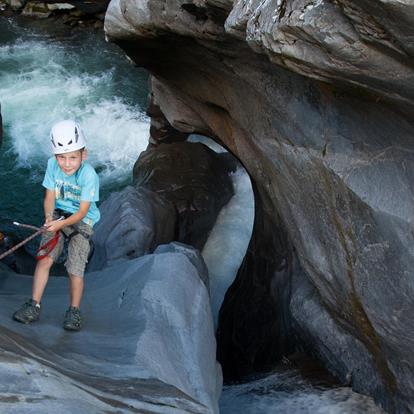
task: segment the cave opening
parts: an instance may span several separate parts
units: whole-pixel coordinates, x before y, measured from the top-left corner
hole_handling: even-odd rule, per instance
[[[201,142],[217,153],[222,155],[224,161],[233,165],[230,175],[232,181],[234,194],[228,203],[222,208],[217,217],[214,227],[210,232],[201,252],[209,271],[211,297],[211,301],[214,323],[217,329],[219,312],[227,290],[234,280],[245,255],[252,235],[254,216],[254,196],[250,178],[245,168],[232,154],[214,140],[200,135],[190,135],[188,142]]]

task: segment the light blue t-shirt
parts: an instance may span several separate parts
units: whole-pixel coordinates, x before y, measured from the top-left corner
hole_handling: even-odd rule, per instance
[[[87,215],[81,220],[92,227],[100,220],[100,213],[95,202],[99,200],[99,178],[93,167],[88,163],[84,161],[74,175],[69,176],[64,173],[59,166],[55,157],[51,157],[48,161],[47,169],[45,175],[42,185],[47,189],[55,191],[55,208],[68,212],[73,214],[79,210],[80,205],[80,201],[90,201],[90,206]]]

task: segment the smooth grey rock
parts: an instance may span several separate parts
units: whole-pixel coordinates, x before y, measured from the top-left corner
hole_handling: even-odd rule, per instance
[[[221,382],[221,370],[215,359],[216,346],[208,292],[195,267],[184,253],[160,253],[118,263],[100,272],[87,273],[85,281],[86,287],[82,307],[85,319],[84,329],[76,333],[64,331],[61,326],[68,296],[67,281],[62,278],[51,278],[43,301],[40,320],[29,326],[11,320],[12,313],[30,293],[32,279],[27,277],[0,270],[0,389],[0,411],[14,413],[70,413],[97,413],[114,411],[152,413],[217,413]]]
[[[177,242],[173,242],[165,245],[160,245],[155,249],[154,253],[170,253],[168,252],[177,253],[182,253],[186,255],[190,261],[197,269],[199,275],[206,287],[209,292],[209,279],[208,270],[206,265],[202,257],[200,252],[196,249],[182,243]]]
[[[119,192],[114,192],[100,205],[101,219],[94,229],[93,241],[94,245],[94,253],[88,265],[88,271],[99,270],[120,259],[132,259],[152,252],[157,245],[170,242],[174,239],[177,216],[173,206],[155,193],[147,189],[129,186]]]
[[[414,265],[414,195],[412,183],[414,178],[413,113],[414,103],[412,51],[413,37],[413,5],[407,1],[287,0],[219,2],[201,1],[178,2],[113,0],[109,7],[105,22],[106,36],[124,49],[130,58],[153,73],[152,90],[154,98],[171,126],[185,133],[197,132],[215,139],[235,155],[248,171],[254,185],[256,209],[259,213],[247,259],[251,273],[242,270],[224,303],[243,303],[243,298],[257,298],[250,306],[266,303],[258,316],[276,314],[281,327],[294,322],[288,305],[291,298],[289,284],[296,271],[290,260],[297,255],[304,276],[315,288],[320,301],[307,304],[312,312],[320,305],[330,316],[326,353],[320,351],[324,329],[306,317],[306,307],[296,307],[295,321],[302,331],[287,338],[291,330],[280,331],[281,335],[260,336],[260,342],[235,340],[229,344],[249,361],[250,355],[258,355],[260,349],[279,350],[292,338],[317,354],[335,372],[352,372],[352,384],[362,392],[371,394],[390,412],[402,413],[413,412],[414,402],[414,327],[410,317],[414,310],[414,285],[411,278]],[[273,231],[285,234],[288,262],[281,261],[275,244],[255,263],[256,246]],[[254,315],[248,319],[250,309],[237,306],[238,313],[229,311],[226,319],[236,327],[242,318],[255,327]],[[344,357],[345,347],[358,342],[348,359]],[[307,297],[305,290],[297,290],[296,304]],[[377,377],[381,383],[380,392],[374,390]],[[282,277],[278,269],[282,264],[286,269]],[[275,351],[274,360],[283,356]]]
[[[352,384],[355,391],[365,392],[368,388],[371,395],[376,395],[378,399],[384,391],[380,376],[377,373],[369,352],[359,340],[348,332],[345,326],[341,327],[330,314],[328,310],[323,305],[316,289],[311,284],[305,274],[297,268],[292,281],[292,298],[290,304],[290,309],[296,332],[298,332],[308,349],[312,349],[315,355],[326,363],[330,371],[334,373],[344,384]],[[362,377],[359,372],[372,372],[373,375]]]

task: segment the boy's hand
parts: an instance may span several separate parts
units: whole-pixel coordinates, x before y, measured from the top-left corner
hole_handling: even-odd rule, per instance
[[[56,232],[61,230],[64,226],[63,222],[58,220],[53,220],[49,222],[46,221],[45,226],[46,227],[48,232]]]

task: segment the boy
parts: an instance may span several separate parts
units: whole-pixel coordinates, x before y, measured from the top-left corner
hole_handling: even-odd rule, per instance
[[[50,135],[54,156],[49,159],[44,179],[42,184],[46,190],[44,201],[45,225],[47,229],[43,234],[37,258],[38,262],[35,270],[32,289],[32,298],[13,314],[13,318],[18,321],[27,324],[37,320],[40,314],[40,305],[42,296],[48,280],[50,268],[60,255],[63,249],[65,237],[69,239],[68,248],[68,257],[65,265],[69,274],[70,284],[70,306],[66,312],[63,324],[63,329],[77,331],[82,328],[82,318],[79,310],[84,287],[83,276],[90,249],[90,239],[93,233],[92,227],[99,221],[100,214],[95,202],[99,200],[99,178],[93,167],[85,161],[87,157],[85,138],[78,124],[70,120],[65,120],[54,125]]]

